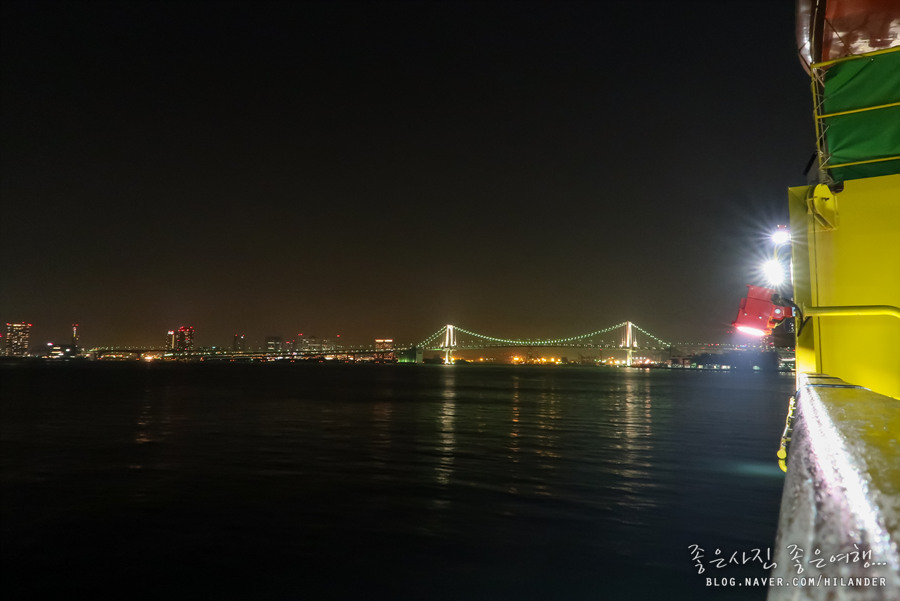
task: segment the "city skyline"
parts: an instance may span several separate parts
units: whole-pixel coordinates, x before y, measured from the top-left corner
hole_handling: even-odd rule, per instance
[[[554,348],[606,346],[677,350],[683,347],[769,348],[775,338],[737,337],[734,343],[696,340],[663,340],[632,322],[626,321],[605,328],[568,337],[500,339],[485,333],[472,332],[459,326],[449,324],[432,333],[423,340],[396,340],[389,338],[362,339],[338,333],[331,336],[321,336],[309,332],[286,336],[271,334],[261,335],[233,334],[230,341],[194,340],[196,329],[189,325],[166,330],[164,337],[151,344],[134,343],[113,345],[98,341],[83,344],[81,338],[81,324],[73,323],[68,334],[43,340],[31,340],[32,323],[7,323],[5,332],[0,332],[0,356],[47,357],[51,349],[66,348],[75,356],[97,350],[129,349],[162,351],[169,353],[188,355],[196,353],[217,352],[286,354],[351,349],[374,348],[383,343],[390,343],[401,349],[446,347],[445,334],[448,329],[454,332],[450,346],[456,347],[459,334],[469,341],[458,346],[460,350],[479,348],[471,343],[483,343],[484,347],[523,348]],[[625,334],[625,330],[633,330],[634,334]]]
[[[236,331],[261,339],[310,331],[324,338],[340,333],[362,341],[385,337],[413,342],[449,322],[509,337],[564,337],[630,319],[673,340],[730,341],[730,325],[765,231],[784,221],[786,187],[805,183],[804,168],[814,148],[808,81],[796,55],[791,3],[764,3],[751,15],[737,2],[658,3],[210,3],[11,3],[2,7],[3,132],[0,320],[33,322],[32,341],[62,339],[72,323],[81,322],[86,343],[159,345],[160,332],[193,323],[200,344],[229,346]]]

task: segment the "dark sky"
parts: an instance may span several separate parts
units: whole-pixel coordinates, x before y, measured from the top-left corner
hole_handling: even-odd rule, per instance
[[[160,344],[167,329],[192,323],[200,345],[229,344],[234,332],[245,332],[251,340],[304,333],[364,342],[381,335],[415,343],[448,322],[499,337],[553,337],[581,334],[629,319],[667,340],[730,341],[729,325],[754,271],[751,256],[766,229],[786,220],[786,187],[805,183],[803,171],[814,147],[808,80],[795,54],[793,2],[713,2],[425,2],[397,3],[3,2],[2,15],[2,134],[0,320],[33,322],[33,343],[64,338],[72,320],[80,321],[85,344]]]

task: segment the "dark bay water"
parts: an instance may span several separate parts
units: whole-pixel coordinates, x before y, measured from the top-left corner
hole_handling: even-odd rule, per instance
[[[705,577],[767,576],[759,564],[697,574],[687,547],[692,544],[726,553],[773,547],[782,482],[775,455],[794,378],[772,374],[556,367],[396,365],[218,365],[72,364],[0,367],[2,499],[2,590],[4,598],[193,599],[765,599],[765,589],[706,587]]]

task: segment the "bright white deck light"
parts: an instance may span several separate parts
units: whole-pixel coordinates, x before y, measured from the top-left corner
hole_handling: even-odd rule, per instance
[[[789,230],[783,226],[779,226],[776,230],[772,235],[771,238],[774,244],[779,245],[785,244],[789,242],[791,238]]]
[[[780,262],[776,259],[772,259],[763,264],[763,272],[770,285],[777,286],[781,284],[784,280],[784,271]]]

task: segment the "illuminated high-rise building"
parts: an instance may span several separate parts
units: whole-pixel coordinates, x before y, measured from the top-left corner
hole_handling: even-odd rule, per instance
[[[175,351],[175,330],[168,330],[166,336],[165,349],[168,351]]]
[[[6,323],[6,333],[4,354],[14,356],[26,355],[28,351],[30,339],[30,330],[33,324],[27,323]]]
[[[78,323],[72,323],[72,335],[71,346],[76,349],[80,347],[80,336],[78,331],[79,325]]]
[[[194,328],[191,326],[181,326],[174,334],[174,352],[192,352],[194,349],[193,337],[194,339]]]
[[[241,352],[246,351],[246,339],[244,334],[234,334],[232,350],[234,351]]]

